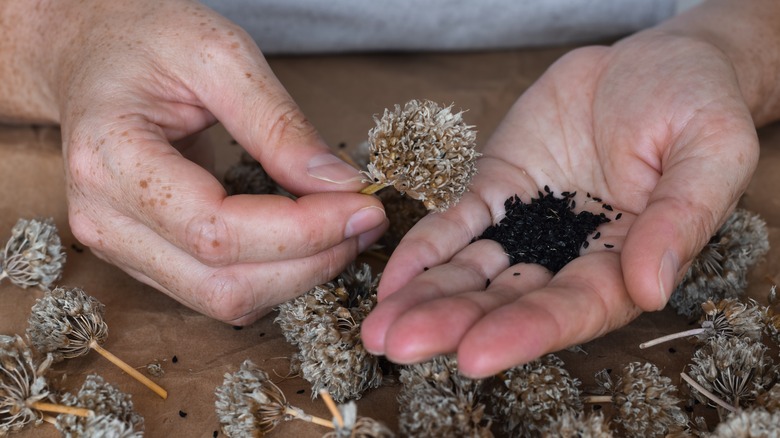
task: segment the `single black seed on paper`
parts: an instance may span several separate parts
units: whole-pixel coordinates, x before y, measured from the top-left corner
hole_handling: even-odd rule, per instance
[[[216,430],[214,431],[213,432],[213,438],[217,438],[219,436],[219,432]]]
[[[301,389],[295,392],[298,394],[303,394],[305,393],[305,389]]]
[[[179,412],[179,416],[183,418],[185,418],[187,415],[187,413],[181,410]]]
[[[599,404],[594,404],[592,407],[593,410],[596,411],[601,410],[602,406]]]
[[[347,145],[346,142],[340,142],[338,145],[339,148],[342,149],[346,148]]]
[[[175,354],[172,358],[172,363],[177,363],[178,361],[178,359],[176,355]]]
[[[672,347],[670,347],[669,349],[668,347],[668,352],[673,354],[676,353],[676,349]]]
[[[71,249],[72,249],[77,253],[83,253],[84,251],[84,249],[76,244],[74,243],[75,244],[71,244]]]
[[[578,213],[573,212],[573,200],[566,197],[559,198],[545,186],[546,194],[539,192],[539,198],[534,198],[528,203],[523,203],[516,194],[505,201],[506,216],[498,223],[486,229],[479,238],[497,241],[509,256],[511,265],[519,263],[535,263],[543,266],[554,273],[578,256],[581,247],[586,247],[588,236],[595,232],[598,226],[611,220],[602,213],[598,215],[585,211]]]
[[[614,245],[610,244],[604,244],[604,247],[609,249],[614,248]]]
[[[233,329],[237,331],[240,330],[244,329],[243,328],[242,326],[233,326]]]
[[[265,332],[261,332],[259,335],[260,337],[264,337],[266,334]]]

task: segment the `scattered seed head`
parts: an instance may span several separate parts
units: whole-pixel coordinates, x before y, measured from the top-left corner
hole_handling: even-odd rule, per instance
[[[215,404],[216,412],[224,433],[229,437],[251,437],[262,436],[274,429],[281,421],[289,419],[285,412],[288,404],[283,393],[269,378],[268,374],[259,368],[250,360],[245,360],[236,373],[225,373],[223,384],[215,389],[216,400]]]
[[[61,398],[61,403],[68,406],[75,406],[90,409],[95,413],[95,417],[81,417],[73,415],[61,414],[57,416],[56,428],[61,432],[63,437],[104,436],[108,437],[113,436],[128,437],[143,436],[144,420],[134,409],[131,397],[106,381],[99,375],[92,374],[87,376],[77,395],[66,394]],[[116,432],[120,435],[110,435]]]
[[[709,437],[714,438],[731,438],[735,437],[758,438],[770,438],[778,436],[778,425],[780,425],[780,411],[769,411],[763,408],[755,407],[756,408],[741,409],[736,412],[729,414],[725,421],[720,423]]]
[[[41,363],[36,363],[33,353],[21,337],[0,335],[0,436],[19,430],[30,423],[40,424],[42,420],[41,413],[29,406],[33,403],[41,401],[52,401],[47,381],[45,375],[52,361],[49,354]]]
[[[700,385],[716,395],[724,401],[734,406],[747,406],[755,400],[757,396],[769,389],[776,382],[778,375],[778,370],[767,351],[767,347],[761,343],[745,337],[716,336],[709,339],[701,348],[694,352],[689,374]],[[694,389],[692,394],[702,403],[711,403],[711,401]]]
[[[462,112],[452,113],[452,106],[442,107],[434,102],[411,100],[401,108],[398,104],[393,111],[386,110],[381,118],[375,120],[376,126],[369,131],[369,155],[370,161],[364,174],[368,182],[384,185],[392,185],[396,190],[422,202],[430,210],[441,212],[456,204],[467,188],[476,170],[476,160],[480,154],[475,150],[476,132],[462,120]]]
[[[375,420],[365,417],[357,417],[357,406],[353,400],[349,402],[338,406],[340,412],[344,423],[341,428],[334,420],[335,429],[323,435],[323,438],[391,438],[396,435],[383,424]]]
[[[53,290],[46,292],[43,297],[37,300],[32,309],[28,322],[27,335],[36,350],[43,353],[51,353],[56,361],[86,355],[90,350],[90,344],[94,342],[100,345],[105,341],[108,335],[108,327],[104,320],[104,305],[92,296],[88,295],[80,288],[72,288],[58,287]]]
[[[509,436],[531,436],[540,434],[551,421],[563,413],[572,410],[578,411],[582,409],[579,388],[580,382],[570,376],[563,361],[552,353],[541,358],[510,369],[501,374],[502,386],[490,395],[494,412],[498,418],[503,418],[501,423],[503,431]]]
[[[539,436],[548,437],[575,438],[611,438],[613,435],[606,421],[601,413],[586,414],[584,412],[568,409],[561,412],[540,430]]]
[[[670,433],[678,432],[684,429],[687,423],[687,417],[679,406],[680,400],[677,396],[677,388],[668,377],[662,375],[657,367],[651,363],[632,362],[625,366],[614,379],[604,370],[596,374],[597,383],[612,396],[612,401],[615,411],[614,422],[622,427],[627,436],[646,437],[662,437]]]
[[[294,371],[300,371],[303,377],[312,384],[312,398],[325,388],[335,400],[340,403],[350,399],[359,399],[365,390],[378,387],[382,381],[382,373],[379,358],[367,352],[360,336],[360,325],[376,303],[376,287],[379,279],[372,277],[370,267],[364,263],[360,269],[352,265],[334,281],[316,287],[303,295],[278,306],[279,312],[275,320],[288,342],[298,347],[298,352],[292,360]]]
[[[458,436],[481,438],[493,437],[490,430],[491,422],[485,412],[485,405],[479,398],[483,381],[466,378],[458,373],[457,362],[454,356],[437,356],[430,361],[402,367],[400,371],[400,381],[403,385],[398,395],[400,436],[414,436],[439,437]]]
[[[724,298],[716,303],[711,300],[706,301],[702,305],[703,314],[700,321],[703,328],[711,329],[699,336],[701,340],[717,335],[732,336],[744,336],[756,341],[760,341],[764,325],[764,309],[754,299],[748,299],[746,303],[733,298]]]
[[[669,303],[680,314],[690,317],[701,315],[700,303],[710,299],[716,301],[726,298],[735,298],[743,295],[747,285],[747,272],[753,266],[766,254],[769,248],[767,227],[765,221],[755,214],[743,209],[736,209],[711,239],[694,261],[671,297]]]
[[[61,276],[66,257],[54,221],[50,218],[42,220],[32,219],[33,220],[19,219],[12,230],[11,237],[5,247],[0,268],[0,275],[8,277],[11,282],[23,288],[35,286],[47,291]]]

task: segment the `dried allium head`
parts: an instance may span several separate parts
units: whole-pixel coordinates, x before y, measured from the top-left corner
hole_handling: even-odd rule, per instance
[[[601,413],[587,414],[570,409],[561,412],[540,430],[540,436],[549,437],[572,438],[611,438],[613,434]]]
[[[323,435],[323,438],[391,438],[396,435],[383,424],[367,417],[357,417],[357,405],[351,400],[350,402],[337,406],[343,420],[343,426],[339,426],[334,420],[334,430]]]
[[[501,419],[500,423],[503,431],[510,436],[524,436],[537,435],[554,419],[564,412],[583,409],[578,387],[580,382],[570,376],[563,361],[552,353],[541,358],[510,369],[502,373],[502,386],[490,395],[494,416]]]
[[[34,403],[51,398],[45,374],[51,362],[51,356],[47,356],[41,363],[36,363],[32,352],[21,337],[0,335],[0,436],[19,430],[31,422],[38,424],[42,421],[42,416],[39,411],[30,406]]]
[[[225,374],[222,386],[217,387],[215,391],[216,399],[215,408],[224,433],[229,437],[240,437],[261,436],[269,432],[277,426],[280,421],[289,419],[285,413],[288,403],[283,393],[269,378],[268,374],[259,368],[250,360],[245,360],[237,372]]]
[[[224,179],[228,195],[247,194],[278,194],[282,193],[287,194],[266,172],[260,163],[246,152],[242,152],[240,161],[229,168],[224,175]]]
[[[689,374],[697,383],[723,400],[733,406],[747,406],[755,400],[758,395],[764,392],[774,384],[778,376],[778,370],[767,351],[767,347],[761,343],[748,338],[721,336],[717,336],[710,339],[700,348],[693,355]],[[694,389],[692,394],[702,403],[711,403],[711,401]]]
[[[762,407],[771,412],[780,412],[780,384],[775,384],[769,391],[759,394],[756,400],[756,404],[761,407]]]
[[[458,373],[457,362],[454,356],[438,356],[424,363],[401,367],[399,380],[403,385],[398,395],[399,409],[399,427],[401,436],[439,437],[460,436],[479,438],[493,437],[491,430],[491,421],[485,413],[485,404],[480,400],[479,396],[483,381],[466,378]]]
[[[90,374],[86,378],[77,395],[65,394],[60,401],[63,405],[84,407],[91,410],[95,413],[95,417],[83,417],[62,414],[57,416],[56,427],[64,437],[99,436],[111,436],[108,431],[114,431],[121,432],[123,437],[142,436],[144,428],[144,420],[134,409],[130,395],[124,393],[114,386],[107,382],[100,375]]]
[[[442,107],[433,102],[412,100],[406,103],[402,109],[398,104],[393,111],[386,110],[381,118],[375,120],[376,126],[369,131],[370,162],[365,173],[368,182],[385,186],[391,185],[397,190],[423,202],[428,210],[443,211],[458,202],[476,172],[476,160],[480,154],[475,150],[476,132],[462,120],[462,112],[452,113],[452,106]]]
[[[378,192],[378,196],[382,200],[389,223],[389,227],[382,237],[380,241],[387,249],[387,253],[391,253],[397,246],[406,233],[422,218],[428,213],[428,212],[422,203],[416,200],[402,194],[394,190]]]
[[[763,257],[769,249],[768,234],[765,221],[755,214],[743,209],[736,209],[712,238],[691,265],[685,276],[671,297],[669,303],[680,314],[690,317],[701,315],[700,303],[710,299],[717,301],[724,298],[734,298],[743,294],[747,286],[747,271]]]
[[[70,288],[58,287],[53,290],[47,291],[43,297],[37,300],[32,309],[28,322],[27,334],[34,348],[39,352],[52,354],[55,361],[85,355],[90,351],[91,343],[102,344],[108,336],[108,327],[104,320],[104,305],[92,296],[88,295],[80,288]]]
[[[299,365],[302,376],[311,383],[313,397],[323,389],[327,390],[338,403],[351,399],[359,399],[365,390],[378,387],[383,381],[379,358],[367,352],[360,337],[360,325],[376,303],[376,289],[378,277],[373,279],[369,265],[363,264],[359,270],[352,265],[334,281],[316,287],[303,295],[278,306],[279,312],[275,320],[280,326],[287,341],[299,348],[292,362]]]
[[[732,336],[744,336],[757,341],[761,339],[761,335],[764,327],[764,308],[753,299],[749,299],[745,302],[741,302],[737,299],[725,298],[716,303],[710,300],[701,305],[704,314],[701,318],[701,326],[709,330],[701,335],[700,340],[717,335]]]
[[[25,288],[32,286],[37,286],[44,290],[49,289],[52,284],[60,278],[66,258],[56,227],[51,218],[43,220],[33,220],[19,219],[12,230],[12,235],[5,247],[1,262],[0,279],[7,277],[10,281],[18,286]]]
[[[743,409],[731,414],[717,426],[711,435],[707,435],[711,438],[732,438],[737,437],[754,438],[773,438],[779,436],[778,431],[780,427],[780,411],[768,411],[762,408],[750,408],[748,409]]]
[[[660,370],[652,363],[646,363],[632,362],[625,366],[617,376],[612,378],[605,369],[596,374],[596,380],[601,387],[607,390],[612,397],[612,404],[615,410],[614,422],[622,427],[628,436],[645,437],[664,436],[669,433],[681,431],[687,424],[687,417],[679,406],[680,400],[677,396],[677,388],[668,377],[661,375]]]

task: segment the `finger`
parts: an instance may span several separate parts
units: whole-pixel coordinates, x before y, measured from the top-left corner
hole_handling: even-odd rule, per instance
[[[232,263],[295,259],[315,254],[379,226],[386,221],[381,203],[376,198],[352,193],[329,193],[306,196],[294,200],[279,196],[227,196],[221,184],[204,169],[184,159],[163,141],[154,138],[154,133],[130,130],[136,141],[134,148],[105,146],[102,160],[113,167],[110,173],[115,176],[107,183],[98,174],[87,181],[89,192],[104,193],[108,183],[114,196],[113,207],[130,217],[137,217],[147,226],[178,247],[210,265],[228,265]],[[81,235],[84,239],[95,239],[94,230],[86,230]],[[96,242],[84,242],[92,247]]]
[[[698,129],[697,121],[692,122],[688,133],[678,141],[683,146],[676,146],[663,169],[662,175],[651,195],[646,209],[637,217],[625,240],[622,255],[626,285],[633,299],[644,310],[656,310],[664,307],[689,262],[696,257],[733,208],[746,187],[757,162],[758,144],[751,120],[735,118],[718,122],[718,129],[706,128]]]
[[[334,247],[309,257],[283,262],[241,264],[215,268],[202,264],[140,223],[128,219],[117,223],[117,232],[106,236],[101,246],[92,249],[98,256],[115,264],[135,278],[167,294],[190,308],[219,320],[235,324],[247,324],[268,312],[272,307],[331,279],[344,270],[350,261],[380,237],[387,227],[381,226],[361,236],[349,239]],[[119,250],[119,243],[131,243],[135,251]]]
[[[458,348],[459,370],[466,375],[475,378],[487,377],[516,365],[526,363],[547,353],[558,351],[566,347],[591,340],[628,323],[640,313],[625,290],[620,270],[618,254],[602,251],[577,258],[559,272],[546,287],[522,295],[512,302],[492,310],[474,324],[463,337]]]

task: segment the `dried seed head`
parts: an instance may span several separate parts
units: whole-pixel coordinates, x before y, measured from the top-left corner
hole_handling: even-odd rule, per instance
[[[767,227],[765,221],[755,214],[743,209],[736,209],[711,239],[694,261],[671,297],[669,303],[678,313],[689,317],[701,315],[700,303],[710,299],[717,301],[726,298],[736,298],[743,294],[747,286],[747,271],[765,255],[769,248]]]
[[[52,218],[41,220],[31,219],[33,220],[19,219],[12,230],[12,235],[5,247],[0,268],[0,278],[8,277],[11,282],[23,288],[37,286],[44,290],[49,289],[61,276],[66,256]]]
[[[490,395],[494,412],[497,418],[502,418],[502,430],[510,436],[525,436],[538,435],[554,419],[563,413],[572,410],[578,411],[582,409],[579,388],[580,382],[570,376],[563,361],[552,353],[541,358],[510,369],[502,373],[502,386]]]
[[[613,435],[603,415],[600,413],[587,414],[570,409],[561,412],[540,430],[540,436],[549,437],[574,438],[611,438]]]
[[[118,436],[125,437],[143,436],[144,420],[134,409],[130,395],[124,393],[114,386],[107,382],[99,375],[92,374],[87,376],[77,395],[65,394],[60,402],[65,405],[83,407],[91,410],[95,413],[95,417],[84,417],[62,414],[58,415],[56,426],[64,437],[101,436]],[[110,435],[115,432],[120,435]]]
[[[239,162],[228,168],[224,176],[224,181],[228,195],[247,194],[274,194],[291,197],[290,193],[276,183],[267,173],[259,162],[246,152],[242,152]]]
[[[464,436],[478,438],[485,438],[493,436],[490,430],[491,422],[485,412],[485,404],[478,398],[483,382],[463,377],[458,373],[457,362],[454,356],[437,356],[428,362],[401,367],[399,379],[403,385],[398,395],[399,409],[399,427],[401,436]]]
[[[386,248],[388,253],[391,253],[397,246],[406,233],[421,219],[429,212],[427,210],[421,202],[404,195],[397,191],[393,190],[379,191],[377,194],[385,208],[385,212],[389,222],[389,228],[383,235],[380,242]]]
[[[756,404],[761,407],[762,407],[771,412],[780,412],[780,385],[775,384],[770,390],[759,394],[756,400]]]
[[[700,321],[703,328],[711,329],[698,337],[702,339],[717,335],[732,336],[744,336],[756,341],[760,340],[764,325],[764,308],[751,298],[744,302],[731,298],[726,298],[715,303],[711,299],[701,305],[704,314]]]
[[[351,399],[359,399],[365,390],[378,387],[383,381],[379,358],[367,352],[360,336],[360,325],[376,303],[376,289],[378,277],[373,279],[369,265],[363,264],[359,270],[353,264],[334,281],[316,287],[303,295],[278,306],[279,312],[275,320],[288,342],[298,347],[298,352],[292,360],[294,371],[300,371],[303,377],[312,384],[313,398],[323,389],[327,390],[338,403]]]
[[[767,347],[761,343],[748,338],[721,336],[716,336],[708,340],[701,348],[694,352],[689,374],[697,383],[723,400],[733,406],[747,406],[755,400],[758,395],[764,392],[774,384],[778,375],[778,370],[767,351]],[[693,395],[702,403],[711,403],[709,399],[694,390]]]
[[[476,170],[476,160],[480,154],[475,150],[476,132],[462,120],[462,112],[452,113],[452,106],[442,107],[434,102],[411,100],[401,108],[398,104],[393,111],[386,110],[381,118],[375,118],[376,126],[369,131],[369,155],[370,161],[364,174],[369,182],[386,186],[391,185],[398,191],[423,202],[427,209],[441,212],[456,204],[466,190]]]
[[[269,378],[268,374],[259,368],[250,360],[245,360],[236,373],[225,373],[223,385],[216,388],[215,393],[216,397],[215,408],[224,433],[229,437],[244,437],[261,436],[269,432],[277,426],[279,422],[290,419],[285,413],[288,404],[285,395]]]
[[[769,438],[778,436],[778,425],[780,425],[780,411],[768,411],[762,408],[750,408],[748,409],[742,409],[729,415],[726,419],[720,423],[709,437],[714,438],[753,437],[760,438],[764,437]]]
[[[614,422],[622,427],[628,436],[647,437],[657,437],[683,430],[687,423],[687,417],[679,406],[680,401],[677,396],[677,388],[668,377],[661,375],[660,370],[652,363],[646,363],[632,362],[625,366],[615,378],[611,377],[605,369],[596,374],[597,383],[612,396],[612,404],[615,410]]]
[[[43,297],[37,300],[32,309],[28,322],[27,334],[34,348],[39,352],[52,354],[55,361],[86,355],[90,350],[90,344],[94,342],[100,345],[104,342],[108,335],[108,327],[104,320],[104,305],[92,296],[88,295],[80,288],[70,288],[58,287],[53,290],[47,291]]]
[[[41,363],[36,363],[33,353],[20,336],[0,335],[0,436],[19,430],[30,423],[40,424],[42,420],[41,413],[29,406],[33,403],[41,401],[52,401],[45,375],[51,363],[51,356],[47,355]]]
[[[391,438],[396,435],[383,424],[375,420],[365,417],[357,417],[357,405],[352,401],[349,402],[338,406],[338,409],[341,414],[344,423],[341,427],[334,421],[335,429],[323,435],[323,438]]]

